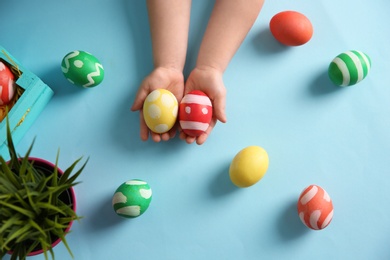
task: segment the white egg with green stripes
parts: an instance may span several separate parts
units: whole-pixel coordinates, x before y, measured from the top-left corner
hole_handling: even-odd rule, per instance
[[[342,87],[354,85],[361,81],[367,76],[370,71],[371,67],[371,60],[369,56],[361,51],[352,50],[340,54],[332,60],[330,64],[328,69],[328,73],[329,77],[334,84]]]

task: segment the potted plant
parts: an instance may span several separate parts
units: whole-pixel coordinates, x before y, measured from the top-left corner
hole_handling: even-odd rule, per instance
[[[21,157],[16,153],[11,134],[9,123],[7,117],[7,140],[9,149],[10,159],[7,163],[0,155],[0,260],[7,253],[11,255],[11,259],[24,259],[28,256],[43,253],[47,260],[50,254],[52,259],[54,259],[53,247],[62,241],[73,258],[72,253],[65,238],[74,220],[81,219],[76,213],[76,201],[73,187],[77,184],[76,180],[83,170],[88,160],[78,170],[74,169],[82,158],[75,161],[70,167],[63,171],[58,168],[58,153],[55,165],[44,160],[30,157],[30,153],[34,142],[32,143],[25,156]]]

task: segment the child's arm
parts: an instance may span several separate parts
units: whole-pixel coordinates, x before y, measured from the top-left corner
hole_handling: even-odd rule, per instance
[[[181,132],[180,137],[190,143],[195,141],[199,144],[204,143],[218,120],[222,122],[226,122],[225,106],[226,90],[222,78],[223,74],[229,63],[249,31],[256,19],[262,7],[264,0],[216,0],[199,52],[196,67],[191,73],[185,85],[185,94],[196,89],[204,92],[211,98],[213,105],[213,118],[206,132],[197,138],[188,136]]]
[[[224,72],[229,63],[254,23],[262,7],[264,0],[216,0],[216,2],[213,10],[201,45],[197,62],[197,67],[210,67],[219,71]]]
[[[150,26],[154,61],[154,67],[162,67],[175,69],[182,72],[185,62],[187,47],[190,18],[191,0],[148,0],[147,2]]]
[[[168,89],[175,95],[179,102],[183,96],[184,82],[183,70],[186,56],[190,16],[191,0],[148,0],[147,3],[149,17],[152,42],[154,69],[143,81],[140,86],[137,94],[131,109],[134,111],[140,110],[140,135],[142,140],[147,140],[150,133],[153,140],[156,142],[163,140],[168,140],[175,135],[176,130],[174,127],[169,133],[159,134],[150,132],[145,123],[142,110],[143,103],[149,93],[156,89],[161,88]]]

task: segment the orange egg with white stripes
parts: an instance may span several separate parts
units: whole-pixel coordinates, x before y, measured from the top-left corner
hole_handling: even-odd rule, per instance
[[[209,126],[210,122],[212,118],[212,105],[211,101],[207,95],[201,91],[197,90],[190,92],[184,96],[180,104],[179,109],[179,122],[183,132],[190,136],[194,136],[195,137],[199,136],[207,130]]]
[[[328,226],[331,221],[333,217],[333,210],[334,210],[332,201],[328,193],[324,189],[319,186],[315,185],[311,185],[304,189],[301,194],[298,201],[297,207],[299,216],[302,222],[308,227],[314,230],[319,230],[323,229]]]

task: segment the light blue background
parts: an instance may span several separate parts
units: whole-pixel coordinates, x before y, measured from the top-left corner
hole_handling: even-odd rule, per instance
[[[0,5],[0,44],[55,91],[54,97],[18,145],[19,152],[23,154],[36,136],[33,156],[53,161],[60,147],[60,167],[64,168],[81,156],[91,158],[76,190],[78,199],[78,213],[85,218],[75,224],[67,238],[76,259],[364,259],[390,259],[390,176],[390,87],[388,81],[390,69],[389,0],[291,1],[267,1],[258,19],[223,76],[227,89],[227,124],[218,124],[204,146],[188,145],[178,138],[165,143],[143,142],[139,140],[138,114],[129,111],[139,84],[152,69],[151,45],[145,1],[84,0],[52,1],[47,0],[1,1]],[[310,231],[300,222],[296,210],[296,203],[301,190],[311,184],[318,184],[327,190],[333,200],[335,211],[333,221],[324,231]],[[229,163],[238,151],[249,145],[259,145],[266,149],[270,158],[270,169],[260,182],[248,189],[239,189],[231,184],[228,174]],[[82,89],[72,86],[62,75],[60,64],[64,55],[73,50],[85,50],[97,56],[104,65],[106,75],[102,84],[94,89]],[[117,217],[111,207],[111,198],[116,188],[123,182],[135,178],[147,180],[153,189],[153,200],[147,212],[137,219],[129,220]],[[306,15],[314,26],[314,35],[310,42],[300,47],[284,47],[274,40],[267,26],[273,15],[285,10],[296,10]],[[326,75],[331,60],[340,53],[352,49],[363,51],[371,57],[373,65],[369,76],[357,85],[347,88],[334,87]],[[194,66],[199,45],[214,1],[193,1],[189,48],[185,75]],[[70,259],[62,242],[55,249],[56,259]],[[41,255],[30,259],[44,259]]]

